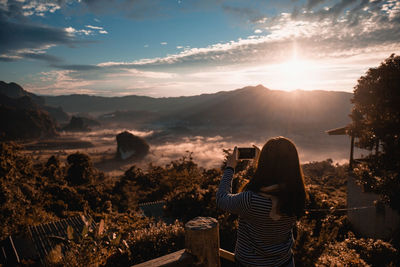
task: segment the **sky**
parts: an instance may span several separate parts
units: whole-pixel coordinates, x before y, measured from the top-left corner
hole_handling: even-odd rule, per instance
[[[32,0],[0,0],[0,80],[19,83],[26,90],[42,95],[88,94],[106,96],[143,95],[157,97],[192,95],[237,89],[245,86],[262,84],[267,88],[279,90],[330,90],[352,92],[359,78],[371,67],[376,67],[393,53],[400,54],[400,1],[392,0],[310,0],[306,1],[286,0],[275,1],[257,0],[240,1],[236,0],[59,0],[52,1]]]

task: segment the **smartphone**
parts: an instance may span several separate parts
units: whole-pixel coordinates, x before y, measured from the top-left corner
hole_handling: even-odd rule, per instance
[[[256,155],[256,149],[253,147],[247,147],[245,148],[238,148],[237,156],[237,160],[252,159],[254,159]]]

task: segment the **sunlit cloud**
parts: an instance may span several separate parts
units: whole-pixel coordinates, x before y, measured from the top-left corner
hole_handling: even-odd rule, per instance
[[[262,61],[281,61],[294,46],[303,57],[311,59],[346,57],[382,51],[395,52],[399,50],[400,32],[396,30],[400,24],[390,22],[393,12],[388,10],[375,10],[358,19],[357,25],[348,26],[353,15],[346,13],[333,24],[330,17],[323,19],[315,20],[315,14],[306,13],[295,18],[289,13],[283,13],[266,23],[265,28],[268,34],[261,36],[221,43],[214,44],[206,47],[186,49],[180,53],[157,58],[141,59],[130,62],[106,62],[98,64],[98,66],[133,66],[131,67],[174,65],[197,62],[201,64],[231,64]],[[334,13],[339,7],[331,8],[327,14]],[[382,11],[388,20],[385,22],[382,15]],[[396,10],[397,5],[390,8],[390,10]]]
[[[25,84],[26,89],[39,94],[60,94],[58,95],[67,94],[77,93],[84,94],[95,94],[96,90],[91,89],[87,88],[90,87],[96,83],[95,81],[91,81],[86,79],[82,79],[74,78],[70,75],[72,71],[66,70],[58,70],[56,71],[42,72],[38,79],[42,82],[40,83]]]
[[[104,34],[108,34],[108,33],[104,28],[100,26],[86,25],[85,27],[93,30],[97,30],[99,32],[97,33]]]
[[[108,32],[102,27],[98,26],[86,25],[85,27],[88,29],[76,29],[70,26],[70,27],[65,28],[65,31],[72,37],[76,36],[77,35],[87,35],[85,36],[93,35],[98,33],[103,34],[108,34]]]
[[[177,77],[177,74],[173,73],[162,72],[142,71],[135,69],[121,69],[121,72],[108,74],[107,76],[110,77],[143,77],[147,78],[166,79],[171,79]]]
[[[254,145],[262,147],[265,141],[274,136],[267,135],[263,141],[249,140],[239,141],[229,137],[215,136],[191,136],[180,138],[174,138],[175,141],[159,140],[155,143],[151,142],[154,131],[142,131],[134,129],[121,128],[115,129],[102,129],[84,133],[62,133],[61,137],[70,139],[73,138],[94,143],[96,147],[85,151],[91,153],[98,153],[102,150],[101,154],[114,154],[116,150],[116,142],[115,137],[119,132],[128,131],[135,135],[140,136],[150,142],[150,152],[143,160],[134,164],[142,168],[147,168],[150,162],[154,165],[163,166],[188,155],[191,154],[195,163],[204,168],[219,168],[222,164],[225,157],[223,149],[232,149],[236,146],[243,147],[248,147]],[[291,138],[297,145],[301,163],[324,160],[330,157],[335,162],[344,163],[348,162],[348,152],[347,137],[340,137],[329,146],[320,149],[307,146],[307,142],[300,137],[293,136]],[[126,162],[126,170],[134,163]],[[326,139],[332,138],[327,136]]]
[[[48,12],[53,13],[61,8],[59,4],[56,2],[52,2],[32,1],[18,1],[24,4],[22,5],[23,15],[25,16],[29,16],[34,15],[43,17]]]
[[[71,24],[65,28],[54,28],[37,24],[31,25],[22,19],[18,18],[55,12],[68,6],[65,2],[25,1],[19,4],[17,19],[6,19],[11,5],[6,1],[0,1],[0,21],[4,30],[0,29],[0,37],[11,39],[5,44],[0,44],[0,61],[15,61],[25,59],[33,59],[48,62],[55,73],[60,73],[59,79],[55,79],[54,87],[69,93],[75,90],[96,90],[100,95],[110,90],[113,95],[122,95],[130,93],[146,94],[146,87],[149,94],[163,96],[178,94],[188,95],[198,93],[232,89],[251,84],[263,84],[268,87],[283,90],[306,89],[342,90],[351,91],[358,77],[364,73],[368,67],[375,66],[392,53],[400,53],[400,1],[330,1],[310,0],[291,4],[292,10],[273,15],[264,14],[261,7],[271,4],[259,2],[240,7],[232,1],[192,3],[188,4],[185,11],[189,11],[196,8],[214,8],[218,5],[231,17],[245,23],[252,30],[248,33],[253,35],[225,42],[212,43],[201,47],[177,45],[174,54],[160,55],[156,57],[148,56],[151,49],[146,50],[147,57],[128,58],[111,56],[94,63],[63,63],[61,59],[47,53],[50,47],[63,45],[72,46],[79,40],[89,39],[96,35],[109,34],[105,27],[87,22],[79,26]],[[146,15],[164,15],[171,11],[154,8],[154,1],[134,1],[135,5],[128,1],[120,1],[115,8],[131,18],[142,18]],[[94,14],[108,14],[110,5],[109,1],[82,1],[78,3]],[[55,95],[56,89],[52,92],[37,81],[33,81],[29,84],[33,90],[50,92]],[[171,48],[165,40],[159,43],[165,49]],[[148,40],[143,42],[143,47],[149,49]],[[38,38],[33,34],[40,31],[42,38]],[[6,32],[16,32],[17,39]],[[33,12],[29,16],[23,12]]]
[[[65,28],[65,31],[71,36],[75,36],[77,34],[89,35],[93,34],[93,31],[91,30],[83,29],[79,30],[75,29],[72,27],[69,27]]]
[[[85,27],[92,29],[101,30],[104,28],[99,26],[86,25]]]

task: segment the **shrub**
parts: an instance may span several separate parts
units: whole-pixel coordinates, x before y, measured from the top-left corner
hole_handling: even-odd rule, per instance
[[[180,249],[184,248],[184,229],[182,223],[176,220],[173,224],[167,225],[166,223],[160,222],[154,224],[150,224],[150,226],[142,229],[133,231],[133,232],[128,241],[130,249],[130,254],[131,264],[135,264],[174,252]]]
[[[69,165],[67,173],[66,179],[70,185],[80,185],[88,183],[94,180],[95,172],[93,165],[89,156],[85,154],[77,152],[68,156],[67,159]]]
[[[400,262],[399,259],[398,252],[391,244],[378,239],[379,240],[359,238],[358,240],[354,235],[350,233],[348,238],[341,242],[336,242],[329,244],[329,245],[318,259],[315,265],[325,266],[329,265],[359,266],[398,266]]]

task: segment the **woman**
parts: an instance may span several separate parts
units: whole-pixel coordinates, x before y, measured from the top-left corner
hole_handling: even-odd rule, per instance
[[[233,173],[237,163],[237,147],[227,158],[227,166],[222,177],[217,194],[217,207],[227,211],[239,215],[239,224],[235,252],[236,261],[238,266],[294,266],[294,261],[291,249],[293,244],[292,230],[298,217],[302,215],[305,204],[306,195],[303,176],[296,147],[292,141],[283,137],[278,137],[269,140],[258,153],[258,160],[254,177],[250,180],[241,193],[232,194],[231,188]]]

